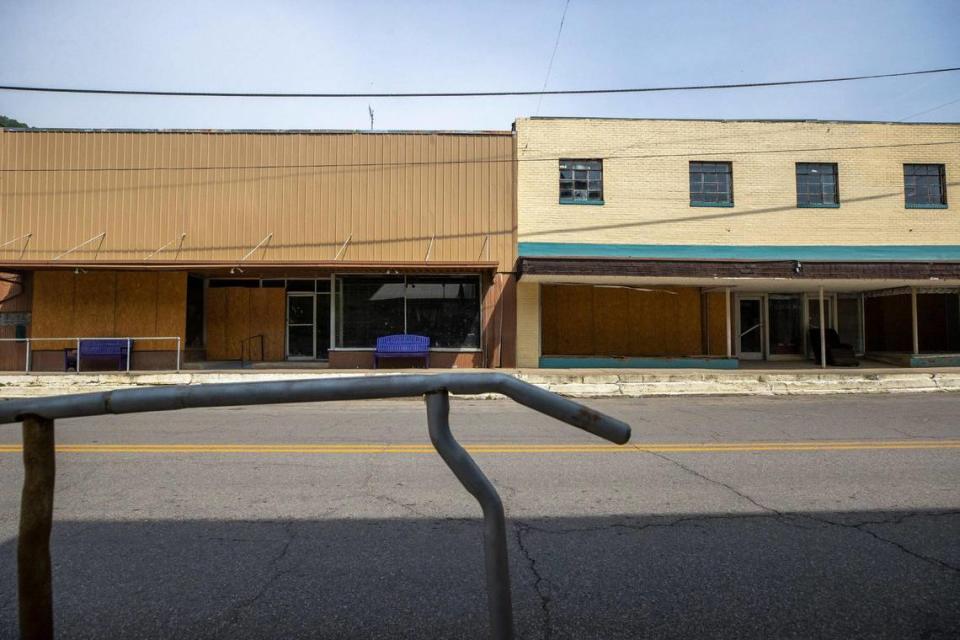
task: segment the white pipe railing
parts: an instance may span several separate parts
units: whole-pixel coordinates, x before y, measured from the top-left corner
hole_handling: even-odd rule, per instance
[[[131,355],[135,341],[176,341],[176,362],[175,369],[178,373],[181,369],[182,353],[182,339],[178,336],[142,336],[138,337],[118,336],[86,336],[80,337],[72,336],[70,337],[39,337],[17,338],[0,338],[0,343],[10,342],[15,343],[25,343],[26,347],[24,373],[30,373],[32,361],[33,343],[40,342],[74,342],[76,346],[77,358],[75,372],[79,374],[81,367],[80,342],[90,340],[127,340],[126,367],[126,372],[131,372]]]

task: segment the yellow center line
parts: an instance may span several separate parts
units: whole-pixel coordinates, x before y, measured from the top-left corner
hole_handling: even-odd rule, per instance
[[[960,439],[934,440],[922,440],[797,441],[781,442],[673,443],[633,443],[623,446],[608,444],[518,444],[469,444],[464,446],[470,453],[590,453],[627,452],[688,453],[846,451],[934,449],[960,449]],[[417,443],[405,444],[369,443],[275,444],[244,444],[240,443],[222,444],[63,444],[56,447],[59,453],[137,453],[179,454],[190,453],[219,454],[236,453],[275,454],[418,454],[434,453],[434,449],[429,444]],[[21,453],[22,447],[17,444],[0,444],[0,453]]]

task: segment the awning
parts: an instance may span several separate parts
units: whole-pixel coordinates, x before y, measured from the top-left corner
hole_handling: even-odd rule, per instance
[[[522,282],[605,284],[620,284],[628,286],[663,286],[728,287],[740,290],[763,290],[804,291],[823,286],[832,291],[861,291],[899,287],[960,287],[960,262],[842,262],[702,260],[637,259],[569,257],[520,257],[517,271]]]

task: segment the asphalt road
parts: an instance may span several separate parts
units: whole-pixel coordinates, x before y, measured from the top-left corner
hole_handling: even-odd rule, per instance
[[[587,401],[634,426],[633,447],[596,447],[592,437],[505,401],[453,400],[452,427],[502,493],[507,512],[517,633],[523,638],[957,638],[960,632],[960,394],[865,397],[707,398]],[[58,475],[53,542],[56,627],[63,638],[474,638],[487,634],[479,509],[427,445],[423,406],[419,401],[374,402],[203,410],[58,421]],[[15,536],[21,477],[18,425],[0,426],[0,638],[16,637]]]

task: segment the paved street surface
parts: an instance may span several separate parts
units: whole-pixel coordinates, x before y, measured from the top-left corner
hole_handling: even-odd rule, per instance
[[[633,444],[619,450],[505,400],[453,400],[452,427],[500,490],[507,509],[517,632],[523,638],[960,638],[960,394],[902,396],[769,398],[692,398],[585,401],[634,425]],[[53,541],[56,627],[63,638],[475,638],[487,634],[479,508],[428,446],[423,406],[418,400],[200,410],[58,422],[58,474]],[[16,637],[15,534],[20,488],[19,425],[0,426],[0,638]]]

